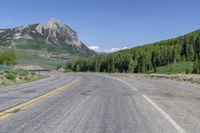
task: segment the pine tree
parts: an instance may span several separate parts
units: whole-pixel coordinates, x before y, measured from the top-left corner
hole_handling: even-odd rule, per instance
[[[200,57],[200,34],[199,34],[195,42],[195,50],[198,57]]]
[[[78,64],[77,64],[75,68],[75,71],[78,72],[80,71],[80,68]]]
[[[200,64],[198,59],[196,59],[193,66],[193,73],[199,74],[200,66],[199,68]]]
[[[193,61],[194,59],[195,53],[194,49],[192,45],[189,45],[188,49],[189,47],[188,54],[188,61]]]
[[[98,62],[95,62],[94,67],[94,72],[99,72],[100,70],[100,66]]]

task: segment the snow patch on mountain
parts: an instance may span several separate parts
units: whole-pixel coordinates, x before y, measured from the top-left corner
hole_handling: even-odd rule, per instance
[[[23,35],[20,33],[16,33],[15,35],[14,33],[14,38],[15,40],[24,39],[34,39],[30,36],[26,34],[24,35]]]
[[[29,28],[29,25],[23,25],[25,26],[21,26],[16,29],[16,31],[22,31],[26,29],[27,28]]]

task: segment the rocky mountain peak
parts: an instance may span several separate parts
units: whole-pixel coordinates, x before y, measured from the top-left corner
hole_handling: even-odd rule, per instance
[[[47,28],[52,29],[56,30],[54,29],[62,28],[66,28],[66,25],[60,21],[54,18],[52,18],[47,22],[46,27]]]
[[[63,42],[70,45],[74,45],[80,47],[81,47],[81,43],[76,32],[66,25],[60,21],[54,18],[51,18],[48,22],[43,24],[39,24],[36,28],[37,32],[41,34],[42,35],[47,34],[46,36],[46,40],[51,43],[59,44],[61,42],[58,42],[62,39]]]
[[[48,47],[52,49],[52,47],[59,48],[57,47],[62,47],[72,53],[74,53],[76,50],[79,54],[81,50],[83,54],[92,53],[90,54],[95,54],[95,52],[88,49],[80,40],[77,33],[72,29],[59,20],[55,19],[56,18],[52,18],[45,23],[33,24],[25,25],[10,29],[0,29],[0,44],[9,45],[14,46],[12,47],[36,47],[38,48],[43,47],[44,43],[45,44],[44,48]],[[35,45],[33,46],[28,46],[30,45]],[[23,42],[23,46],[22,45]]]
[[[37,31],[42,34],[42,30],[44,29],[47,30],[51,30],[58,31],[58,29],[62,28],[66,28],[66,25],[60,21],[54,18],[51,18],[47,23],[43,23],[39,24],[36,28]]]
[[[61,21],[53,17],[49,19],[48,22],[50,24],[63,24]]]

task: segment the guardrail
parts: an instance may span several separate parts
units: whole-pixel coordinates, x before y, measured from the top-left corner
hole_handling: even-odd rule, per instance
[[[28,70],[26,71],[35,72],[39,72],[48,71],[48,72],[52,70],[48,69],[35,69],[33,70]]]

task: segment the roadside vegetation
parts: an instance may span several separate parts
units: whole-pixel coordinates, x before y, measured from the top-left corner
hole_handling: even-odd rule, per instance
[[[17,64],[24,65],[36,65],[46,69],[54,69],[58,66],[60,66],[64,67],[66,63],[66,61],[62,60],[55,60],[49,59],[47,58],[48,52],[43,50],[29,50],[17,49],[15,50],[16,54],[16,60]]]
[[[66,60],[62,59],[51,59],[47,56],[49,55],[48,51],[42,50],[38,50],[22,49],[14,49],[14,53],[16,57],[16,64],[21,65],[28,65],[39,66],[45,69],[56,69],[57,66],[62,66],[64,68],[66,65]],[[0,45],[0,53],[4,52],[4,51],[9,49]],[[79,56],[75,56],[71,55],[70,54],[69,59],[76,58],[76,59],[80,57]],[[2,64],[1,62],[0,64]]]
[[[195,63],[191,62],[180,62],[180,63],[165,65],[167,66],[158,67],[157,69],[157,73],[164,74],[189,74],[193,73],[193,64]]]
[[[108,72],[113,73],[118,72],[123,73],[121,72],[132,73],[168,73],[166,74],[175,73],[200,73],[200,30],[195,31],[186,35],[171,39],[147,45],[137,47],[105,55],[91,57],[79,60],[74,60],[66,64],[66,71],[84,72],[88,71],[95,72]]]
[[[42,78],[42,77],[33,73],[28,72],[24,70],[17,69],[11,68],[0,68],[0,87],[16,84],[28,82],[34,81],[39,79]]]
[[[12,65],[16,65],[16,57],[13,49],[6,49],[2,52],[0,52],[0,63],[1,65],[5,65],[9,66]]]
[[[24,70],[16,69],[14,67],[16,64],[16,58],[15,53],[13,49],[5,49],[5,50],[0,52],[0,87],[14,84],[28,82],[35,80],[37,80],[41,78],[40,76],[29,72]]]

